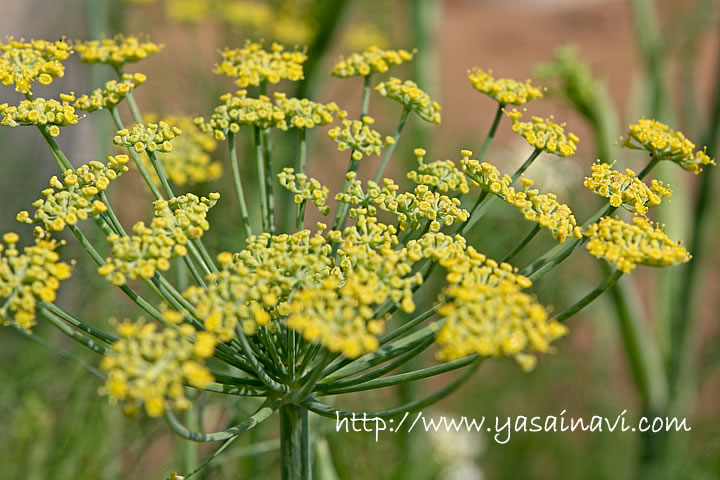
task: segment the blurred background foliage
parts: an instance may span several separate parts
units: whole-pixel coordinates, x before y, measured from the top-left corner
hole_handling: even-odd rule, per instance
[[[419,49],[415,62],[393,75],[413,78],[443,105],[443,123],[439,128],[414,125],[412,135],[402,138],[395,158],[414,164],[413,147],[428,149],[430,158],[456,158],[460,148],[478,149],[493,116],[495,104],[473,91],[464,73],[472,66],[493,69],[498,76],[536,79],[551,89],[549,99],[532,106],[534,115],[554,115],[582,138],[578,154],[570,159],[541,156],[527,175],[571,205],[579,219],[588,216],[594,200],[581,183],[596,157],[638,169],[644,157],[619,151],[614,145],[626,125],[644,114],[662,120],[718,153],[720,54],[718,4],[712,0],[517,0],[500,1],[446,0],[62,0],[0,0],[0,32],[17,37],[91,39],[118,33],[147,34],[167,47],[159,54],[134,68],[150,79],[137,93],[144,110],[162,114],[208,115],[221,94],[234,88],[230,81],[210,74],[220,48],[240,45],[248,38],[307,46],[306,79],[287,93],[336,102],[354,114],[358,112],[362,83],[335,79],[327,74],[337,56],[370,46]],[[570,322],[571,336],[558,344],[558,355],[543,358],[536,370],[526,375],[509,361],[486,362],[470,384],[426,414],[501,417],[525,415],[607,416],[613,418],[625,409],[629,420],[646,413],[686,415],[693,431],[652,438],[630,433],[516,433],[502,446],[484,434],[384,434],[376,444],[371,434],[335,433],[332,421],[316,418],[316,478],[391,479],[720,479],[720,327],[717,322],[720,293],[716,174],[710,173],[694,179],[662,172],[677,193],[658,219],[668,222],[671,238],[686,238],[696,259],[688,268],[638,273]],[[8,329],[0,331],[0,410],[4,426],[0,431],[0,470],[4,479],[165,478],[172,471],[191,468],[211,451],[173,437],[162,422],[129,421],[97,394],[99,381],[88,374],[98,361],[42,323],[36,332],[48,345],[37,344]],[[0,231],[17,230],[14,214],[35,200],[56,166],[34,130],[0,128],[3,174],[0,178]],[[264,425],[243,436],[197,478],[275,478],[278,460],[276,425]],[[90,262],[79,262],[59,301],[70,310],[101,324],[110,316],[133,316],[138,313],[93,272]],[[536,291],[544,303],[563,309],[600,280],[602,267],[580,254],[577,260],[553,271]],[[112,154],[112,128],[101,115],[65,130],[58,141],[79,163]],[[502,207],[487,218],[471,240],[490,256],[498,258],[531,228]],[[322,131],[311,138],[310,174],[337,192],[347,164]],[[120,220],[127,224],[149,216],[150,198],[135,171],[111,193],[123,204]],[[71,56],[65,77],[53,83],[52,90],[87,92],[109,79],[111,72],[87,68]],[[209,247],[239,250],[236,210],[217,207],[210,215]],[[504,122],[487,161],[510,172],[528,155]],[[356,396],[349,407],[369,411],[393,405],[434,385],[424,385]],[[242,402],[222,407],[197,397],[198,415],[207,430],[225,424],[249,410]],[[371,102],[371,113],[386,132],[393,126],[400,111],[385,102]],[[540,236],[515,263],[522,266],[553,243]],[[292,161],[294,142],[277,140],[278,170]],[[191,187],[196,194],[231,188],[229,182],[221,180]],[[662,370],[655,380],[639,378],[642,368]],[[17,100],[11,88],[0,89],[0,102]],[[364,160],[359,174],[375,170],[378,159]],[[71,240],[65,248],[69,257],[83,256]],[[628,327],[642,337],[636,345],[628,342]],[[648,395],[648,389],[659,388],[664,396]],[[213,156],[226,163],[223,152]]]

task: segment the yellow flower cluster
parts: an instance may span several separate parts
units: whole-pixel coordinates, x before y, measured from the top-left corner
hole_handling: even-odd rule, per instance
[[[492,69],[486,72],[474,66],[472,70],[468,71],[468,77],[475,89],[489,96],[502,105],[512,104],[513,105],[521,105],[535,99],[542,98],[543,94],[541,89],[532,85],[529,79],[523,83],[510,79],[505,78],[495,79],[492,75]]]
[[[185,394],[185,384],[201,390],[215,380],[204,361],[213,355],[216,341],[213,335],[207,332],[196,332],[195,328],[188,324],[183,324],[175,328],[158,329],[155,323],[146,323],[141,319],[136,322],[126,320],[115,324],[119,337],[102,359],[101,368],[109,375],[100,393],[110,396],[112,402],[122,402],[124,413],[129,416],[135,416],[143,405],[148,416],[155,417],[162,415],[166,408],[184,410],[190,408],[190,402]]]
[[[75,108],[89,112],[106,108],[111,108],[118,104],[135,88],[146,81],[146,75],[139,73],[133,74],[123,74],[121,81],[111,80],[105,83],[104,89],[97,88],[89,95],[81,95],[74,104]]]
[[[604,217],[596,223],[590,226],[585,233],[589,239],[586,245],[587,250],[597,258],[603,258],[614,264],[624,273],[629,273],[638,265],[644,265],[660,267],[675,265],[689,261],[691,256],[681,244],[673,241],[660,229],[655,227],[653,223],[643,217],[634,217],[632,225],[618,219]]]
[[[333,113],[339,112],[339,107],[333,102],[326,104],[311,101],[307,99],[287,98],[286,94],[278,92],[274,94],[276,107],[284,113],[285,119],[289,126],[297,128],[304,128],[308,129],[313,127],[326,125],[334,121]]]
[[[97,161],[92,161],[76,170],[66,170],[61,181],[57,176],[53,176],[49,183],[49,187],[41,192],[45,199],[39,199],[31,205],[36,209],[32,219],[27,211],[21,211],[17,216],[17,220],[24,223],[42,223],[46,230],[55,232],[62,231],[66,225],[74,225],[78,222],[97,215],[107,210],[107,206],[96,197],[100,192],[105,190],[113,180],[128,170],[127,164],[129,160],[126,155],[109,156],[107,165]]]
[[[374,123],[373,117],[367,116],[363,117],[362,121],[347,119],[347,112],[341,111],[337,113],[341,121],[342,126],[336,126],[328,131],[329,136],[338,146],[338,151],[352,150],[352,156],[354,160],[359,161],[365,156],[370,155],[380,155],[383,146],[393,144],[395,140],[391,137],[386,137],[384,143],[379,132],[369,127]]]
[[[715,165],[715,161],[705,153],[705,149],[695,152],[695,145],[680,132],[672,130],[666,124],[653,120],[642,118],[635,124],[630,125],[627,138],[624,139],[623,146],[629,148],[646,150],[654,157],[664,160],[669,160],[679,165],[685,170],[697,174],[702,171],[702,166],[709,165]]]
[[[530,352],[552,352],[550,342],[566,334],[567,328],[556,322],[547,322],[547,310],[531,296],[521,291],[531,286],[531,281],[507,263],[499,264],[467,245],[463,236],[451,237],[441,233],[428,233],[416,241],[408,242],[407,249],[413,258],[430,258],[445,268],[448,285],[440,295],[448,301],[440,307],[439,312],[445,322],[436,337],[441,349],[437,354],[441,360],[448,361],[474,354],[485,356],[512,356],[526,369],[533,368],[536,359]]]
[[[150,55],[158,52],[165,46],[147,41],[141,41],[138,37],[132,36],[126,37],[120,34],[111,39],[95,40],[78,43],[75,48],[79,55],[82,62],[90,64],[107,64],[117,69],[128,63],[133,63],[141,61]]]
[[[410,229],[419,229],[429,220],[429,231],[437,232],[444,226],[449,226],[459,221],[464,222],[469,216],[469,211],[460,208],[460,200],[456,198],[450,198],[437,192],[431,191],[427,185],[417,185],[413,192],[398,193],[399,186],[390,179],[384,179],[384,184],[379,196],[373,201],[382,210],[398,215],[399,228],[403,231]]]
[[[296,174],[292,168],[284,168],[282,172],[278,174],[278,178],[281,185],[289,191],[294,194],[294,201],[297,205],[309,200],[318,208],[323,215],[329,214],[330,207],[326,205],[329,192],[328,188],[320,184],[318,180],[307,177],[307,175],[300,173]]]
[[[192,118],[183,116],[163,116],[162,121],[170,125],[176,126],[184,133],[173,140],[172,151],[163,155],[159,159],[170,179],[175,185],[182,186],[202,183],[215,180],[221,177],[223,172],[222,162],[213,161],[210,155],[217,147],[217,142],[214,137],[203,132],[195,123]],[[155,185],[160,185],[160,180],[147,158],[142,159]],[[148,122],[157,120],[154,116],[146,115],[144,120]]]
[[[573,155],[576,152],[579,139],[575,134],[571,133],[565,134],[565,128],[566,124],[557,124],[552,121],[552,117],[545,119],[539,117],[533,116],[531,122],[521,122],[522,113],[516,109],[508,113],[513,123],[512,131],[524,137],[529,144],[537,149],[559,156],[565,157]]]
[[[672,192],[669,187],[664,186],[663,182],[653,179],[649,187],[637,177],[634,171],[626,168],[625,173],[613,170],[611,165],[598,161],[592,168],[592,177],[585,177],[584,185],[598,195],[609,199],[609,203],[616,208],[622,206],[629,211],[638,215],[645,215],[649,207],[660,205],[663,197],[671,198]]]
[[[138,154],[144,151],[151,152],[157,151],[165,153],[172,151],[172,146],[171,141],[183,132],[176,126],[171,126],[161,120],[159,123],[149,123],[136,125],[130,129],[123,129],[117,132],[113,139],[113,144],[128,148],[133,148]]]
[[[436,102],[431,100],[428,94],[418,88],[414,82],[409,80],[404,81],[391,77],[388,81],[379,83],[375,88],[380,94],[402,104],[406,109],[414,111],[424,120],[431,123],[440,124],[441,122],[440,105]]]
[[[33,125],[38,126],[49,126],[48,131],[51,136],[55,137],[59,135],[59,127],[63,127],[77,123],[79,118],[71,104],[75,99],[74,94],[60,94],[60,101],[53,99],[47,100],[43,98],[39,98],[32,100],[22,100],[18,106],[10,106],[6,103],[0,105],[0,114],[2,118],[0,121],[0,125],[13,127]]]
[[[12,233],[5,233],[2,238],[6,246],[0,245],[0,322],[4,325],[14,325],[29,332],[36,323],[36,302],[40,300],[48,302],[54,301],[61,281],[70,277],[71,266],[66,263],[59,261],[59,256],[55,251],[59,244],[54,240],[36,240],[35,245],[24,248],[21,255],[16,245],[19,240],[18,234]]]
[[[535,222],[541,227],[550,231],[557,242],[562,243],[569,237],[582,238],[582,231],[570,209],[566,204],[559,204],[556,195],[551,193],[543,194],[536,189],[530,189],[534,182],[529,179],[523,178],[523,191],[517,191],[511,186],[512,180],[510,176],[501,174],[497,168],[486,162],[481,163],[476,160],[470,159],[471,151],[462,151],[461,166],[473,183],[478,185],[484,190],[496,195],[504,201],[520,210],[526,220]]]
[[[390,67],[404,63],[413,59],[414,51],[410,52],[405,50],[384,50],[375,46],[371,46],[361,53],[353,53],[346,58],[342,56],[334,66],[332,71],[332,75],[343,78],[357,75],[368,76],[374,73],[385,73]]]
[[[227,49],[222,52],[222,61],[213,72],[234,78],[237,85],[243,88],[250,86],[257,86],[264,82],[275,84],[282,80],[298,81],[304,78],[303,73],[303,64],[308,57],[303,51],[285,51],[283,46],[276,43],[272,44],[270,52],[264,50],[262,44],[247,40],[243,48],[235,49]]]
[[[106,264],[98,268],[98,273],[117,286],[123,285],[130,279],[143,278],[148,279],[154,276],[157,271],[168,271],[171,258],[186,256],[187,252],[186,244],[191,239],[198,239],[210,228],[206,218],[208,210],[216,204],[220,194],[211,193],[208,198],[199,198],[191,193],[178,197],[174,197],[168,201],[158,200],[154,202],[155,216],[149,227],[142,222],[136,223],[133,228],[133,236],[110,235],[107,239],[112,246],[112,256],[106,259]]]
[[[287,45],[310,44],[315,34],[314,19],[310,13],[312,9],[307,1],[291,0],[284,0],[270,4],[253,1],[236,0],[220,3],[216,16],[232,25],[236,25],[250,30],[255,38],[265,38],[274,40]],[[196,0],[173,0],[173,4],[189,4],[194,8],[203,3]]]
[[[71,47],[63,40],[52,42],[41,40],[33,40],[26,42],[22,39],[18,41],[9,36],[6,43],[0,42],[0,83],[5,86],[14,84],[16,91],[26,94],[30,93],[33,81],[38,81],[43,85],[49,85],[53,79],[63,77],[64,73],[64,67],[62,63],[72,52]]]
[[[288,128],[284,112],[272,103],[268,97],[263,95],[256,99],[247,97],[247,90],[239,90],[235,94],[227,93],[219,98],[224,103],[216,107],[208,123],[201,117],[194,120],[204,133],[213,133],[217,141],[224,140],[228,132],[237,133],[242,125],[254,126],[263,129],[274,127],[284,130]]]
[[[414,151],[419,164],[418,168],[407,173],[407,178],[415,183],[419,185],[426,185],[442,193],[453,192],[461,194],[465,194],[469,192],[469,187],[466,177],[461,170],[456,167],[453,161],[449,160],[439,160],[428,163],[424,163],[425,150],[417,147]]]

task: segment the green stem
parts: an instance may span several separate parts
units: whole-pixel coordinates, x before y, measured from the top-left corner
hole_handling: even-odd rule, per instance
[[[93,339],[87,337],[69,326],[61,319],[52,312],[41,305],[38,309],[40,314],[41,314],[64,334],[87,348],[99,354],[104,355],[107,351],[107,347],[103,344],[95,342]]]
[[[128,93],[127,98],[128,103],[132,116],[134,120],[137,124],[144,124],[143,119],[136,102],[132,91]],[[122,72],[118,72],[118,77],[121,78],[122,76]]]
[[[162,164],[158,158],[155,152],[148,151],[147,154],[160,180],[162,186],[168,198],[176,197],[169,182],[167,174]]]
[[[614,284],[622,276],[623,272],[617,269],[609,275],[603,282],[569,308],[555,316],[552,320],[559,322],[563,322],[581,310]]]
[[[253,129],[253,134],[255,153],[256,166],[257,170],[260,195],[260,201],[263,232],[270,232],[270,224],[268,198],[266,178],[265,163],[263,156],[264,154],[261,128],[254,126]]]
[[[270,134],[270,129],[264,129],[261,133],[263,149],[264,174],[264,180],[261,178],[260,182],[265,181],[265,190],[267,197],[266,203],[267,207],[268,222],[269,230],[265,230],[273,235],[276,232],[274,202],[274,193],[273,183],[275,178],[272,167],[272,152]]]
[[[230,157],[233,175],[233,179],[239,203],[242,222],[245,235],[246,238],[250,237],[252,234],[248,211],[244,196],[237,154],[235,138],[233,132],[228,132],[228,141]]]
[[[372,74],[363,77],[364,84],[361,104],[360,117],[360,121],[368,114],[369,108],[369,103],[372,89],[371,86],[371,80]]]
[[[280,446],[281,468],[281,479],[286,480],[307,480],[311,478],[310,436],[309,432],[308,410],[301,406],[293,404],[285,404],[280,409],[280,431],[281,437]]]
[[[499,103],[492,123],[478,155],[478,161],[482,162],[489,149],[494,137],[500,122],[505,105]]]
[[[542,149],[535,148],[531,154],[518,170],[513,174],[512,178],[512,182],[514,182],[522,175],[538,156],[542,153]]]
[[[519,252],[523,250],[537,234],[541,230],[540,224],[536,224],[526,236],[507,254],[503,258],[499,263],[503,263],[507,262],[516,256]]]
[[[411,110],[405,107],[400,118],[398,126],[393,137],[394,141],[392,144],[388,145],[377,172],[373,179],[375,183],[379,183],[385,169],[397,145],[400,136],[409,116]]]
[[[53,138],[49,133],[47,126],[38,126],[38,128],[49,147],[61,171],[63,172],[67,170],[74,170],[74,168]]]
[[[300,174],[306,174],[307,150],[306,128],[300,128],[298,131],[298,138],[299,142],[298,149],[298,155],[297,159],[296,172]],[[307,201],[304,201],[297,206],[296,223],[296,231],[301,231],[304,227],[304,222],[306,206]]]

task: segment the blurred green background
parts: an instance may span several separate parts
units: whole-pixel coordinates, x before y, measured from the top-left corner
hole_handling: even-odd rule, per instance
[[[527,172],[543,189],[553,191],[583,219],[599,201],[582,187],[582,178],[598,155],[638,170],[645,157],[626,153],[611,145],[626,126],[644,114],[663,119],[700,144],[712,140],[720,61],[718,6],[714,1],[517,0],[495,1],[453,0],[214,0],[59,0],[0,0],[0,33],[25,38],[92,39],[117,33],[144,34],[166,46],[161,53],[127,70],[149,75],[136,95],[145,113],[207,115],[232,82],[211,74],[219,48],[239,46],[248,37],[310,46],[305,82],[288,92],[337,103],[351,112],[358,112],[362,81],[333,79],[327,75],[336,56],[374,44],[388,48],[419,48],[417,59],[392,74],[413,78],[443,106],[443,125],[431,128],[412,122],[411,132],[402,138],[391,169],[401,172],[414,165],[413,147],[427,148],[430,158],[457,158],[461,147],[478,151],[493,116],[496,104],[473,90],[465,75],[470,66],[493,69],[498,76],[522,79],[540,74],[555,94],[530,106],[533,115],[554,115],[582,138],[578,155],[566,160],[544,155]],[[659,455],[647,438],[631,433],[516,433],[502,446],[483,433],[383,435],[336,433],[331,420],[315,419],[318,479],[633,479],[637,478],[720,479],[720,362],[718,218],[713,195],[701,220],[701,241],[686,313],[692,320],[680,391],[668,411],[687,417],[692,432],[669,434]],[[89,373],[98,361],[42,322],[36,332],[48,345],[36,343],[9,329],[0,330],[0,471],[3,479],[162,479],[211,453],[213,445],[196,446],[174,438],[161,421],[128,420],[96,393],[101,382]],[[629,420],[637,419],[647,408],[631,369],[610,296],[605,296],[570,322],[571,335],[559,343],[557,355],[543,357],[535,371],[525,375],[512,361],[486,361],[469,385],[425,413],[475,417],[557,415],[565,409],[567,417],[616,416],[625,409]],[[50,154],[34,129],[0,128],[2,172],[0,179],[0,231],[19,230],[14,214],[30,205],[57,170]],[[622,287],[640,308],[636,319],[663,359],[673,344],[672,309],[688,297],[682,272],[640,269]],[[270,422],[244,435],[197,478],[276,478],[278,457],[277,424]],[[69,310],[102,326],[110,316],[136,316],[138,312],[99,278],[90,262],[80,260],[58,301]],[[576,258],[546,277],[535,289],[542,302],[563,310],[603,278],[599,263],[580,251]],[[699,191],[716,192],[717,181],[679,175],[679,169],[665,169],[661,178],[677,189],[671,206],[660,213],[672,237],[692,239]],[[64,130],[58,142],[76,164],[113,154],[111,126],[101,114]],[[478,249],[497,259],[531,228],[509,209],[497,208],[472,236]],[[340,188],[347,158],[336,153],[322,130],[311,137],[310,173],[335,192]],[[124,225],[149,217],[151,200],[134,171],[112,191]],[[421,385],[343,398],[343,409],[384,410],[448,380],[439,377]],[[86,93],[110,78],[111,71],[91,70],[71,56],[65,77],[37,91],[41,95],[64,91]],[[219,206],[211,212],[208,245],[215,251],[241,248],[235,210]],[[522,139],[513,135],[505,121],[487,159],[503,171],[512,171],[530,152]],[[251,410],[252,404],[217,404],[200,396],[205,429],[219,428]],[[400,111],[374,96],[370,109],[382,131],[390,133]],[[536,70],[567,44],[576,45],[579,59]],[[542,234],[516,262],[521,267],[553,244]],[[196,193],[231,191],[229,182],[222,180],[192,188]],[[279,163],[292,161],[294,144],[278,137]],[[0,103],[19,100],[11,87],[0,88]],[[65,257],[83,259],[81,251],[69,240]],[[378,159],[364,160],[359,174],[375,171]]]

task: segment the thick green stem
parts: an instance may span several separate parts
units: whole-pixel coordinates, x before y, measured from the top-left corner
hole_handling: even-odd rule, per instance
[[[69,169],[74,171],[74,168],[55,141],[53,137],[49,134],[47,126],[38,126],[39,131],[40,131],[48,145],[61,171],[63,172]]]
[[[269,215],[268,194],[267,189],[266,174],[263,145],[262,138],[262,132],[259,127],[253,126],[253,135],[257,173],[258,177],[258,183],[260,195],[260,201],[263,232],[269,232],[271,223]]]
[[[614,284],[622,275],[624,273],[620,270],[615,270],[599,285],[569,308],[555,316],[552,320],[559,322],[562,322],[569,318],[581,310]]]
[[[526,236],[507,254],[505,256],[499,263],[503,263],[507,262],[513,258],[523,250],[537,234],[541,230],[540,224],[536,224]]]
[[[397,128],[393,137],[393,143],[387,146],[386,150],[374,179],[375,183],[379,183],[383,175],[385,169],[397,145],[400,136],[410,114],[410,109],[405,108],[402,113]]]
[[[234,183],[239,204],[244,233],[246,238],[252,235],[250,221],[247,206],[245,200],[241,178],[234,134],[231,132],[228,133],[228,143]]]
[[[505,105],[499,103],[492,123],[488,133],[484,141],[477,158],[480,162],[483,160],[489,149],[494,137],[500,122]]]
[[[162,186],[168,198],[176,197],[169,182],[168,176],[162,164],[158,158],[155,152],[147,152],[147,153],[150,160],[160,180]]]
[[[305,407],[293,404],[285,404],[280,409],[280,426],[281,440],[280,444],[281,456],[281,479],[286,480],[310,480],[311,474],[310,437],[308,417],[308,411]]]

